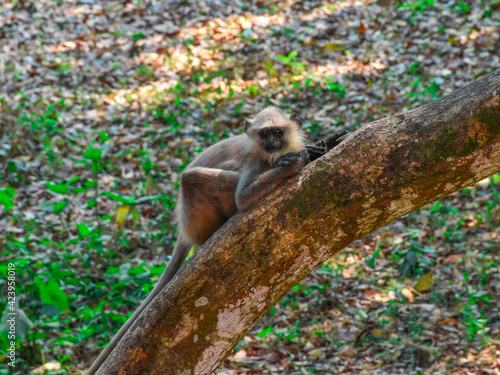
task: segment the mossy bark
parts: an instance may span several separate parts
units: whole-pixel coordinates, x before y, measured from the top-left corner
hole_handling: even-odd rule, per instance
[[[231,218],[189,261],[143,313],[102,366],[97,374],[210,374],[229,354],[242,337],[297,283],[320,264],[354,241],[416,209],[470,185],[500,171],[500,70],[452,94],[415,110],[371,123],[360,129],[327,155],[310,164],[256,206]]]

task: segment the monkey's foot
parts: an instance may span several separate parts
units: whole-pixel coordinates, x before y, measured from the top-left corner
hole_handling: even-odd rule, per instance
[[[333,134],[326,138],[326,140],[323,139],[319,141],[313,146],[306,146],[307,151],[309,155],[310,161],[316,160],[338,145],[343,141],[344,141],[347,136],[348,132],[344,129]]]
[[[315,146],[306,146],[306,149],[308,153],[310,161],[313,161],[324,155],[328,151],[328,147],[325,141],[326,140],[321,140],[317,142]]]
[[[330,135],[326,140],[322,141],[325,142],[328,147],[328,151],[332,149],[338,145],[345,139],[348,133],[346,130],[342,130]]]

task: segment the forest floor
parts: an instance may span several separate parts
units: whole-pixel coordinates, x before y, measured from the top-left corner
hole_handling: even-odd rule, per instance
[[[497,0],[437,2],[433,0],[381,1],[181,1],[13,0],[0,6],[0,287],[3,291],[0,312],[13,308],[18,312],[16,368],[8,369],[5,313],[0,328],[0,374],[81,374],[146,296],[164,268],[176,237],[172,214],[179,173],[198,152],[221,139],[241,133],[243,120],[271,104],[299,114],[312,141],[339,129],[354,130],[374,120],[411,109],[448,94],[500,67],[500,4]],[[304,279],[240,342],[233,355],[220,366],[218,374],[500,374],[500,174],[417,211],[356,242]],[[16,274],[16,306],[6,297],[9,270]]]

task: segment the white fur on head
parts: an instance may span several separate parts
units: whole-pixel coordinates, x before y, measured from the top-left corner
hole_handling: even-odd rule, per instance
[[[258,150],[262,159],[273,165],[279,156],[292,152],[297,152],[305,147],[304,139],[304,135],[301,129],[301,120],[295,115],[290,116],[279,108],[273,107],[268,107],[255,116],[252,120],[245,120],[245,131],[249,137],[253,144],[254,150]],[[268,153],[262,146],[262,142],[257,134],[259,130],[267,127],[276,127],[283,128],[285,132],[283,139],[285,147],[278,152]]]

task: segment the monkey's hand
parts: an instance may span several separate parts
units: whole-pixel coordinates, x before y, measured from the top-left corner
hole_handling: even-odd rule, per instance
[[[298,152],[294,153],[289,153],[279,157],[273,166],[273,169],[277,168],[281,168],[291,172],[290,175],[294,174],[301,170],[309,161],[309,155],[307,150],[303,149]]]
[[[313,161],[317,159],[322,156],[342,142],[346,138],[347,132],[346,130],[341,130],[331,135],[325,140],[321,140],[316,143],[315,146],[306,146],[306,148],[310,158],[310,161]]]

